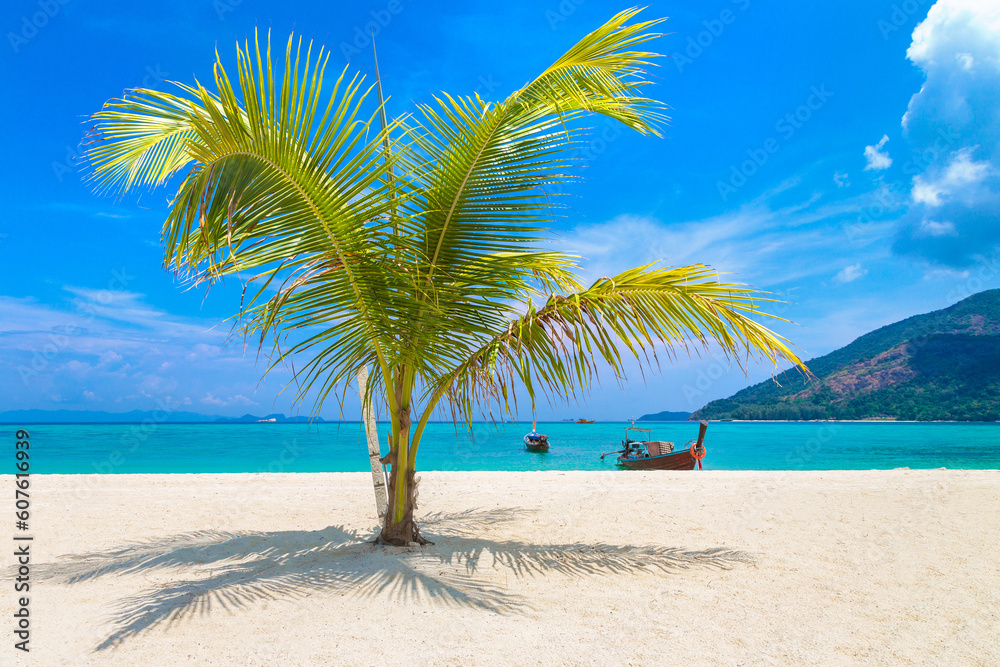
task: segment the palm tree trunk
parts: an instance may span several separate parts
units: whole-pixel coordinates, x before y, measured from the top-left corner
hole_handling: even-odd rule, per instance
[[[418,529],[413,519],[413,514],[416,507],[416,494],[417,481],[414,471],[405,469],[397,465],[393,464],[390,476],[389,484],[390,498],[402,498],[401,505],[397,506],[396,502],[392,503],[385,517],[379,542],[395,546],[410,546],[428,544],[427,540],[421,537]]]
[[[417,486],[419,482],[414,471],[393,464],[392,471],[389,475],[389,498],[401,499],[400,504],[391,503],[382,525],[382,533],[376,541],[380,544],[388,544],[398,547],[409,547],[426,544],[434,544],[421,535],[416,523],[413,519],[413,512],[417,507]]]
[[[410,419],[408,406],[400,409],[398,417],[400,426],[397,437],[387,458],[391,464],[389,483],[389,508],[385,517],[381,534],[377,542],[397,546],[412,546],[431,543],[421,536],[413,517],[416,506],[418,480],[412,462],[408,460],[409,448]]]

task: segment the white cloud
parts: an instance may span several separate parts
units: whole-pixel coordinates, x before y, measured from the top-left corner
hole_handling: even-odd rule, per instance
[[[967,43],[971,44],[982,43],[994,44],[993,54],[1000,52],[1000,5],[994,0],[940,0],[931,7],[925,20],[916,27],[912,35],[912,42],[906,53],[909,59],[921,66],[934,64],[948,58],[952,54],[966,58],[971,62],[974,56],[968,50],[958,51],[952,47],[952,41],[960,34],[973,34],[978,38]]]
[[[904,133],[911,145],[918,173],[913,177],[911,195],[913,205],[898,236],[896,250],[921,256],[935,262],[960,267],[974,261],[973,257],[1000,244],[1000,166],[1000,35],[1000,3],[995,0],[939,0],[929,10],[926,18],[914,30],[907,56],[925,74],[925,82],[911,98],[902,122]]]
[[[971,70],[974,63],[974,59],[972,55],[968,53],[956,53],[956,59],[960,64],[964,70]]]
[[[123,358],[120,354],[113,350],[109,350],[99,355],[99,362],[102,364],[109,364],[117,362],[122,360]]]
[[[940,196],[943,192],[933,184],[925,181],[924,177],[920,176],[915,176],[911,196],[915,203],[922,203],[932,206],[936,206],[940,204]]]
[[[945,171],[945,180],[950,184],[961,186],[980,182],[990,172],[991,168],[989,162],[977,162],[971,158],[971,148],[965,148],[956,153]]]
[[[73,359],[58,367],[58,371],[72,374],[83,375],[87,373],[91,368],[91,367],[88,363],[82,362],[76,359]]]
[[[173,316],[165,311],[145,303],[143,294],[120,289],[96,289],[66,285],[63,289],[74,295],[73,304],[87,318],[97,318],[117,322],[126,326],[149,330],[158,336],[195,339],[224,339],[226,334],[213,325]]]
[[[209,393],[200,400],[201,403],[220,407],[239,406],[256,406],[258,403],[240,394],[224,398],[215,397],[212,393]]]
[[[971,273],[968,269],[962,270],[958,270],[947,267],[933,267],[928,269],[924,272],[923,281],[930,281],[938,283],[945,281],[952,283],[957,281],[966,280],[970,277]]]
[[[834,181],[838,188],[846,187],[850,186],[849,174],[836,171],[834,175]]]
[[[865,146],[864,153],[867,160],[867,164],[864,170],[884,170],[891,166],[892,160],[884,148],[889,139],[887,135],[883,135],[883,137],[874,145]]]
[[[921,223],[920,231],[924,236],[935,237],[956,235],[956,230],[955,225],[949,221],[938,222],[930,219],[926,219]]]
[[[913,180],[912,198],[914,202],[925,204],[932,207],[941,205],[943,200],[956,197],[968,192],[981,183],[991,172],[991,165],[985,161],[974,161],[971,156],[972,148],[964,148],[955,153],[944,169],[933,169],[922,175],[915,176]]]
[[[863,269],[860,263],[849,265],[843,268],[833,279],[836,284],[844,284],[852,282],[861,278],[868,273],[867,269]]]

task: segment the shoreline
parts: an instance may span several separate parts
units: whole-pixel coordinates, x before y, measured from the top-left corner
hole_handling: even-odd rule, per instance
[[[728,470],[710,469],[687,471],[633,471],[609,468],[604,470],[572,470],[550,469],[528,470],[416,470],[417,474],[426,473],[445,477],[482,476],[486,477],[494,475],[510,476],[535,475],[610,476],[625,479],[629,477],[643,478],[647,482],[651,479],[663,478],[671,483],[683,482],[692,477],[731,477],[782,475],[812,476],[841,475],[882,475],[898,473],[934,473],[939,471],[954,474],[993,475],[1000,473],[1000,469],[974,469],[941,467],[929,468],[898,467],[890,469],[793,469],[771,470]],[[31,477],[60,478],[76,478],[87,476],[95,478],[142,477],[171,477],[180,475],[209,477],[238,475],[250,477],[296,478],[305,476],[326,477],[362,477],[370,480],[370,470],[352,471],[272,472],[268,471],[238,472],[133,473],[31,473]],[[0,483],[14,481],[15,473],[2,473],[0,477]]]
[[[905,663],[996,664],[1000,658],[1000,572],[994,558],[1000,547],[1000,475],[997,470],[895,470],[882,471],[726,471],[630,473],[585,471],[422,472],[417,521],[434,546],[409,550],[368,545],[376,523],[370,473],[229,473],[42,475],[32,478],[32,652],[28,661],[15,654],[13,664],[269,664],[275,660],[307,665],[379,663],[392,659],[402,644],[412,664],[662,664],[663,660],[704,664],[803,664],[817,661],[890,665]],[[0,596],[0,614],[14,614],[13,594]],[[8,588],[10,557],[0,560],[0,578]],[[401,644],[379,640],[388,624]]]
[[[483,420],[472,421],[473,425],[521,425],[533,423],[587,426],[591,425],[640,423],[647,424],[687,424],[706,421],[712,424],[728,423],[751,424],[757,423],[768,424],[807,424],[826,423],[849,424],[874,424],[878,423],[899,424],[942,424],[971,425],[1000,424],[1000,421],[933,420],[929,421],[877,419],[847,420],[824,419],[818,420],[760,420],[716,419],[671,421],[635,420],[607,421],[599,420],[586,424],[580,424],[564,420],[526,420],[520,421],[495,422]],[[139,425],[154,423],[160,426],[178,425],[199,426],[293,426],[336,425],[361,425],[361,420],[345,420],[341,421],[327,420],[312,422],[308,421],[264,422],[232,422],[160,421],[149,419],[143,421],[73,422],[33,422],[29,421],[9,422],[0,422],[0,426],[96,426]],[[454,422],[447,420],[429,420],[428,424],[453,424]],[[389,423],[380,420],[380,425]],[[458,422],[460,429],[464,422]]]

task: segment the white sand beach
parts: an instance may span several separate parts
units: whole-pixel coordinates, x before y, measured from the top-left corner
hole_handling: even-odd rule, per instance
[[[894,470],[815,472],[664,472],[423,473],[418,514],[434,546],[398,550],[366,544],[376,522],[369,474],[50,475],[32,477],[31,654],[16,651],[7,628],[0,663],[22,665],[352,665],[633,664],[808,665],[1000,664],[1000,472]],[[9,627],[15,604],[9,554],[3,559],[1,609]]]

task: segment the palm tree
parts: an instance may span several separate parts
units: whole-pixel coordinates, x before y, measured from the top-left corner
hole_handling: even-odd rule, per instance
[[[107,103],[97,115],[89,161],[99,189],[121,191],[179,181],[163,230],[165,266],[198,284],[237,274],[246,286],[237,317],[241,334],[257,336],[272,367],[296,359],[297,400],[313,395],[315,412],[331,394],[342,396],[362,368],[372,368],[364,396],[385,409],[391,425],[389,503],[380,540],[391,545],[424,543],[413,519],[416,493],[415,465],[424,429],[437,408],[450,405],[452,418],[471,421],[477,409],[512,411],[519,391],[531,398],[568,398],[588,389],[600,368],[622,380],[630,358],[650,367],[694,345],[716,344],[730,356],[802,364],[783,339],[755,320],[764,294],[744,285],[725,282],[709,266],[641,266],[583,287],[577,280],[577,257],[545,248],[544,226],[561,204],[548,191],[570,179],[574,151],[586,133],[578,124],[582,116],[599,113],[644,134],[658,135],[666,105],[641,94],[648,82],[644,69],[658,54],[635,50],[658,35],[649,31],[658,21],[629,23],[639,10],[623,11],[580,41],[532,81],[499,102],[444,95],[391,122],[376,123],[385,106],[367,101],[373,88],[346,67],[331,88],[323,84],[329,52],[289,38],[280,74],[268,41],[237,46],[238,78],[233,82],[217,55],[213,92],[197,81],[173,94],[139,89]]]

